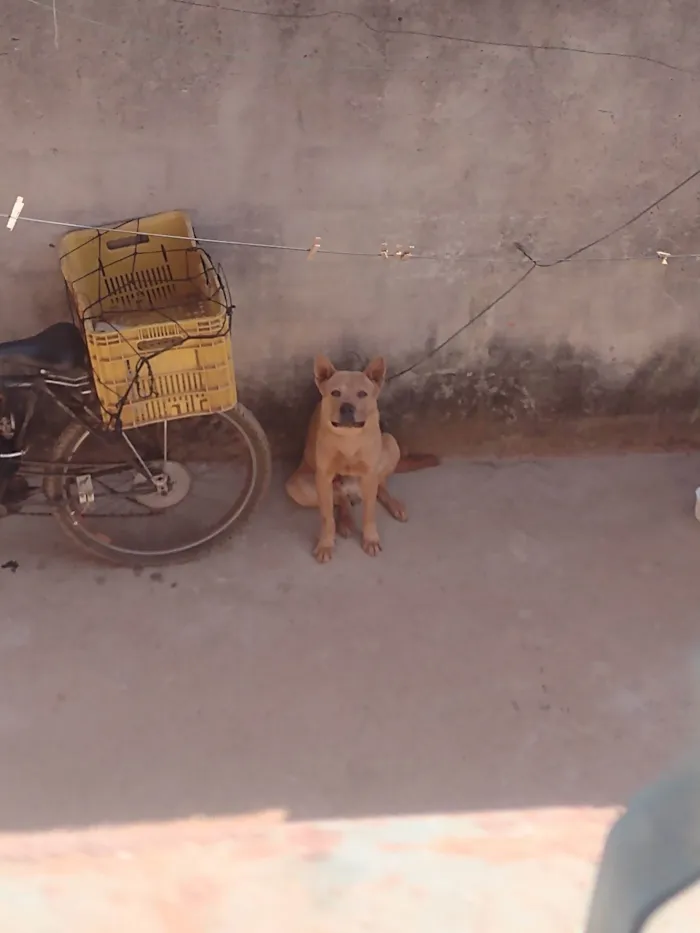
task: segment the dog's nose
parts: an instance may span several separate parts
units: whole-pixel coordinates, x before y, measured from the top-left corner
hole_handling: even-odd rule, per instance
[[[354,417],[355,413],[355,406],[350,403],[345,402],[341,404],[339,411],[340,415],[347,418]]]

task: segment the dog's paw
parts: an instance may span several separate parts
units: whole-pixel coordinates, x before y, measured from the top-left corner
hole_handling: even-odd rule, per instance
[[[318,563],[325,563],[330,561],[333,556],[334,546],[319,542],[313,550],[313,554]]]
[[[363,538],[362,544],[363,551],[368,555],[373,557],[378,555],[382,548],[379,539],[373,539]]]
[[[397,499],[393,499],[389,511],[390,515],[396,520],[400,522],[408,522],[408,512],[404,503]]]
[[[406,507],[402,501],[390,495],[385,487],[380,487],[378,500],[381,504],[396,521],[405,522],[408,520],[408,513]]]

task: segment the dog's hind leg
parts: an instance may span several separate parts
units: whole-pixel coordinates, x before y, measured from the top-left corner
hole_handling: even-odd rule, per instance
[[[286,492],[294,502],[302,507],[318,508],[318,494],[314,474],[305,468],[301,467],[290,477],[285,485]],[[334,483],[334,499],[338,534],[345,538],[350,537],[357,530],[352,511],[350,498],[343,488],[342,479],[338,478]]]
[[[379,502],[389,513],[396,520],[405,523],[408,519],[407,509],[403,502],[390,494],[385,484],[380,484],[377,496]]]
[[[393,436],[389,434],[382,434],[382,452],[380,460],[379,473],[380,481],[377,496],[378,500],[394,519],[403,522],[407,521],[408,517],[406,508],[402,501],[394,497],[390,494],[386,485],[387,478],[395,471],[400,459],[400,452],[398,444]]]
[[[318,496],[314,474],[303,466],[297,469],[287,481],[285,485],[286,492],[295,503],[304,507],[318,507]]]

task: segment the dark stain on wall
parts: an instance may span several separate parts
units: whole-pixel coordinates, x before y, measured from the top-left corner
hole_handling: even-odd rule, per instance
[[[423,376],[411,373],[388,383],[380,400],[385,429],[394,431],[410,445],[412,436],[424,436],[426,424],[440,440],[440,447],[447,450],[452,437],[458,450],[464,452],[464,438],[475,425],[491,426],[497,433],[549,431],[556,434],[558,422],[586,419],[606,421],[606,438],[613,436],[615,419],[629,418],[692,417],[700,407],[700,346],[669,342],[634,369],[626,370],[622,365],[574,350],[568,343],[553,347],[525,346],[502,340],[494,341],[480,365],[447,373],[434,372]],[[319,397],[311,377],[312,360],[303,360],[289,366],[290,378],[282,384],[264,383],[241,385],[241,401],[255,412],[270,435],[278,455],[297,455],[301,450],[308,420]],[[339,368],[359,368],[362,362],[357,355],[348,354],[346,360],[335,360]],[[402,360],[391,360],[392,369],[400,371]]]
[[[618,436],[621,449],[632,449],[637,436],[640,448],[695,447],[700,440],[700,378],[700,347],[679,342],[666,344],[635,369],[627,372],[618,364],[574,351],[569,345],[526,347],[504,341],[494,341],[482,363],[469,369],[423,375],[410,374],[389,382],[380,396],[383,428],[396,434],[404,448],[410,451],[450,453],[513,453],[515,449],[501,443],[508,438],[520,438],[515,450],[519,455],[544,451],[541,438],[549,438],[549,446],[561,453],[579,451],[578,437],[585,435],[585,449],[595,449],[598,435],[605,449],[615,449]],[[274,367],[274,378],[240,382],[240,401],[256,415],[268,433],[276,457],[293,458],[301,454],[308,423],[319,396],[312,377],[312,359],[290,361],[284,369]],[[47,455],[65,419],[51,406],[46,404],[39,413],[33,455]],[[357,351],[348,350],[333,357],[338,368],[360,369],[366,361]],[[401,369],[402,360],[389,360],[396,372]]]

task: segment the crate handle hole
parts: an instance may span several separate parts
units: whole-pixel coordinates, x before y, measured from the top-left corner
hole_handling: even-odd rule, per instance
[[[144,339],[137,342],[136,348],[139,353],[159,353],[179,346],[186,340],[186,336],[182,335],[168,337]]]
[[[107,241],[106,245],[108,250],[114,250],[141,245],[150,241],[150,237],[147,234],[139,233],[110,240]]]

